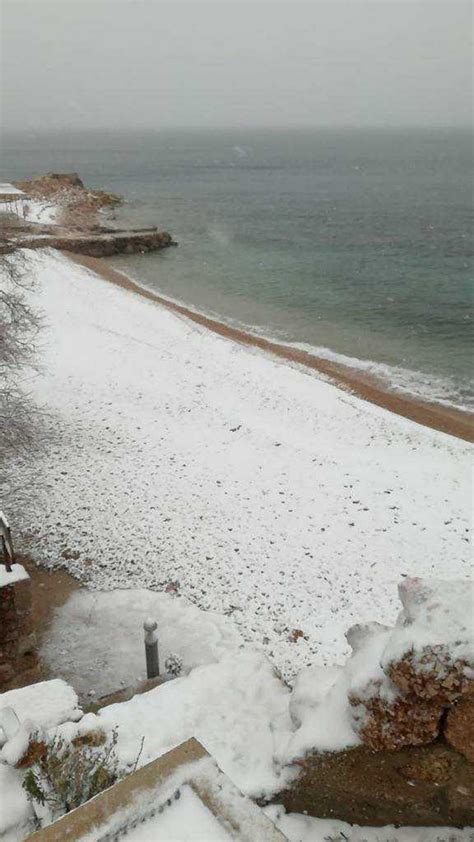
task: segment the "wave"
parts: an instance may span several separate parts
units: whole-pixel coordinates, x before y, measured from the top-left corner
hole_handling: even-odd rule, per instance
[[[245,332],[250,336],[255,336],[291,349],[303,351],[316,359],[324,359],[359,372],[367,374],[382,383],[388,391],[397,392],[411,398],[437,404],[465,412],[474,412],[474,384],[461,383],[453,378],[444,377],[427,372],[350,356],[333,350],[324,346],[317,346],[307,343],[290,341],[272,332],[271,327],[245,323],[240,320],[209,309],[204,310],[182,299],[170,295],[154,285],[144,283],[137,275],[124,269],[121,263],[120,272],[144,290],[153,292],[165,301],[184,308],[197,315],[209,318]]]
[[[418,370],[413,370],[398,366],[348,356],[325,347],[314,346],[306,343],[294,342],[284,343],[297,350],[301,350],[316,358],[322,358],[367,374],[382,381],[392,391],[401,393],[407,396],[468,412],[474,412],[474,384],[470,387],[460,383],[453,379]]]

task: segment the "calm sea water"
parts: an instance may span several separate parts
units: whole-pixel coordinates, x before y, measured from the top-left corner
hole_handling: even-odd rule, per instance
[[[138,225],[155,223],[173,234],[180,247],[163,253],[114,259],[114,264],[146,285],[195,308],[257,332],[376,373],[395,389],[458,406],[474,406],[472,376],[472,137],[467,130],[340,130],[276,131],[189,131],[7,135],[3,138],[3,181],[53,170],[77,170],[88,185],[122,193],[128,203],[117,212],[117,223]]]

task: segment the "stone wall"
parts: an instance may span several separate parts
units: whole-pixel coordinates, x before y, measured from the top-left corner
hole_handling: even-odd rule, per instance
[[[75,234],[74,232],[61,235],[42,234],[38,236],[23,236],[10,241],[10,245],[25,248],[52,248],[95,257],[104,257],[122,254],[144,253],[163,249],[176,245],[168,232],[144,231],[96,233],[92,232]]]
[[[365,745],[338,752],[313,752],[300,761],[301,774],[287,791],[278,793],[276,803],[283,803],[287,811],[307,814],[322,818],[332,818],[362,825],[469,826],[474,825],[474,785],[473,768],[466,758],[441,740],[426,746],[410,747],[395,751],[374,751]]]
[[[0,564],[0,692],[8,689],[18,682],[24,683],[28,672],[34,673],[37,663],[36,643],[31,610],[31,581],[25,569],[20,564],[13,564],[11,573],[7,572],[4,567]]]

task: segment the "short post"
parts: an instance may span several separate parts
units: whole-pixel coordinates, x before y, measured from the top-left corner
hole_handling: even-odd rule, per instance
[[[157,628],[157,622],[152,619],[147,619],[144,623],[144,629],[145,633],[144,637],[146,658],[147,676],[148,679],[159,676],[158,636],[156,632]]]

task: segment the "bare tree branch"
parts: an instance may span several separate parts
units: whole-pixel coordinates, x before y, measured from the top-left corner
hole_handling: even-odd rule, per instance
[[[41,324],[40,320],[28,301],[28,293],[34,285],[27,258],[19,251],[13,254],[3,255],[0,259],[0,463],[4,462],[8,457],[19,454],[24,454],[33,444],[40,414],[38,409],[24,388],[25,374],[35,367],[36,340]]]

